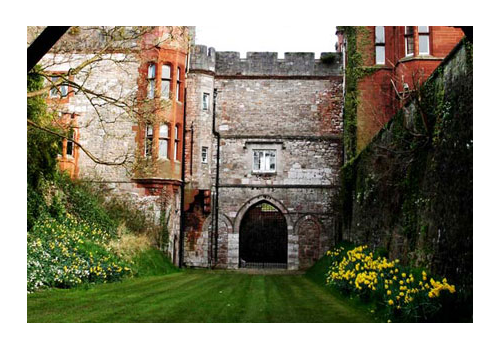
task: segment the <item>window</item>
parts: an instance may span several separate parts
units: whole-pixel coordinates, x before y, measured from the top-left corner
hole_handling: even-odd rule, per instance
[[[162,124],[161,126],[160,124],[159,137],[159,158],[168,159],[169,157],[169,144],[170,126],[166,124]]]
[[[406,26],[405,29],[405,52],[406,56],[412,56],[414,53],[414,27],[412,26]]]
[[[74,143],[73,141],[68,139],[66,142],[66,156],[74,157]],[[75,139],[75,133],[73,130],[71,138],[74,139]]]
[[[375,63],[378,64],[385,64],[385,31],[383,26],[376,26],[375,29],[375,59],[376,57]]]
[[[203,100],[202,102],[203,110],[209,110],[209,104],[210,94],[208,93],[203,93]]]
[[[155,82],[156,72],[156,68],[155,64],[150,64],[148,68],[148,73],[147,77],[148,83],[147,94],[147,98],[152,99],[154,98],[155,94]]]
[[[427,26],[418,26],[418,30],[419,50],[419,55],[428,55],[430,54],[429,35],[429,27]]]
[[[253,168],[252,168],[254,172],[276,172],[276,150],[254,150],[253,157]]]
[[[62,85],[52,87],[49,93],[49,97],[52,98],[63,97],[67,97],[68,93],[68,85],[64,84],[60,84]],[[52,84],[54,84],[62,77],[58,76],[52,76],[51,79]]]
[[[181,88],[180,87],[181,82],[180,78],[181,70],[178,66],[177,71],[177,80],[176,97],[177,101],[180,101]]]
[[[161,80],[162,78],[161,87],[161,94],[162,98],[169,99],[170,92],[171,74],[171,67],[168,65],[163,65],[162,68],[162,75]]]
[[[153,127],[151,124],[147,124],[146,126],[145,139],[145,155],[147,156],[151,156],[152,152],[153,138]]]
[[[177,124],[175,127],[175,131],[174,148],[174,154],[175,160],[179,160],[179,154],[178,154],[180,138],[179,140],[179,127]]]
[[[201,157],[201,162],[205,164],[208,163],[208,147],[203,146],[202,148]]]

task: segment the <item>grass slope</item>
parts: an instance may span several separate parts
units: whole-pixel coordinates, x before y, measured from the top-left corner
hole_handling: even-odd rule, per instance
[[[89,289],[49,290],[28,295],[28,322],[374,322],[372,318],[349,305],[303,275],[256,275],[218,271],[187,271],[163,276],[135,278],[111,284],[97,285]]]

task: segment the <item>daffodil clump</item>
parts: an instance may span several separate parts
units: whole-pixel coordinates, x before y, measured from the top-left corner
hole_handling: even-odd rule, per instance
[[[356,294],[364,298],[373,298],[384,308],[389,310],[388,314],[408,320],[416,320],[425,319],[431,314],[436,312],[440,306],[438,299],[444,293],[455,294],[455,286],[449,284],[445,278],[438,282],[428,276],[425,270],[418,274],[410,273],[409,269],[401,265],[398,259],[391,261],[384,257],[375,258],[373,252],[368,252],[368,247],[364,245],[350,250],[340,247],[327,252],[328,256],[332,257],[332,264],[327,275],[327,285],[334,286],[349,294]]]
[[[130,267],[122,260],[113,254],[108,244],[112,236],[106,231],[96,226],[91,225],[76,218],[67,212],[64,217],[57,220],[49,216],[41,217],[28,232],[27,253],[27,287],[28,293],[43,287],[61,287],[65,288],[75,286],[87,282],[103,283],[118,280],[125,276],[130,274]]]

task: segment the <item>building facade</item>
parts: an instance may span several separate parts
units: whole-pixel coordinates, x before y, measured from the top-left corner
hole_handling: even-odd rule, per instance
[[[457,27],[441,26],[368,26],[364,27],[337,27],[338,44],[337,51],[342,52],[346,55],[345,59],[346,71],[352,68],[358,70],[355,74],[347,75],[345,79],[352,79],[356,75],[356,91],[350,91],[349,94],[356,94],[356,109],[354,118],[355,130],[349,131],[356,143],[350,148],[356,148],[351,152],[345,152],[355,155],[363,149],[395,113],[400,108],[404,105],[414,90],[419,88],[436,68],[464,36],[463,30]]]
[[[187,138],[185,147],[191,151],[186,159],[187,174],[186,185],[191,194],[186,196],[185,261],[187,266],[215,266],[223,268],[266,267],[301,269],[311,266],[334,242],[337,213],[338,174],[341,166],[342,104],[342,83],[340,55],[322,55],[330,60],[314,60],[314,53],[286,53],[284,59],[277,59],[277,53],[251,52],[242,60],[238,52],[217,52],[212,48],[197,45],[193,51],[189,73],[187,125],[191,125],[194,143],[191,149]]]
[[[182,178],[182,166],[186,75],[189,46],[195,28],[185,27],[73,27],[40,62],[50,90],[47,96],[48,108],[61,117],[56,122],[73,129],[72,137],[64,140],[59,162],[61,170],[68,171],[72,177],[95,183],[111,195],[126,197],[151,215],[157,225],[162,227],[159,231],[156,243],[175,261],[179,261]],[[50,84],[60,79],[64,80],[62,84]]]

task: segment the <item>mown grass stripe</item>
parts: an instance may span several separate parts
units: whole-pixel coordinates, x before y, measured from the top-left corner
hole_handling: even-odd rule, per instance
[[[88,290],[83,289],[46,291],[28,295],[28,322],[366,322],[372,320],[308,279],[301,275],[253,275],[213,271],[187,271],[166,276],[137,278],[113,284],[95,286]]]

